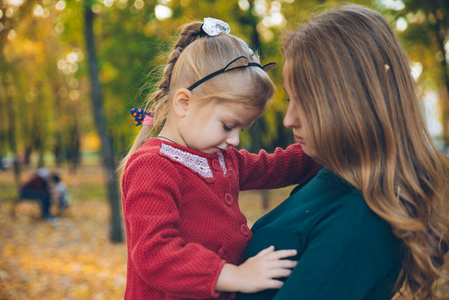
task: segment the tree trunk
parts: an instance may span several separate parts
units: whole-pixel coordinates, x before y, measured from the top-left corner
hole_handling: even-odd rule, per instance
[[[9,73],[5,72],[2,77],[2,81],[1,83],[4,94],[8,119],[7,124],[9,124],[8,131],[8,139],[10,147],[13,157],[13,167],[14,177],[17,191],[19,194],[20,188],[20,165],[17,152],[16,126],[16,115],[15,110],[13,106],[14,101],[11,98],[8,92],[10,83],[7,79],[8,74]],[[3,57],[1,57],[0,60],[4,63]],[[0,57],[2,54],[0,52]],[[2,65],[5,66],[5,64]]]
[[[104,117],[102,113],[102,100],[100,86],[98,76],[98,72],[95,47],[94,43],[93,22],[94,15],[91,8],[91,0],[85,0],[84,6],[85,39],[87,50],[88,64],[91,86],[92,107],[95,123],[101,142],[101,147],[103,159],[103,165],[106,170],[107,182],[107,190],[112,214],[111,223],[111,234],[110,238],[112,242],[122,242],[122,228],[120,199],[118,189],[118,182],[115,170],[116,170],[116,165],[114,160],[114,156],[111,144],[107,134]]]
[[[80,149],[81,145],[80,141],[81,137],[80,136],[80,132],[78,123],[77,114],[75,114],[74,117],[73,123],[71,126],[69,133],[70,146],[69,150],[70,156],[69,154],[70,159],[67,160],[69,161],[71,166],[70,170],[73,174],[76,172],[80,163],[81,156],[80,153]]]
[[[60,167],[61,166],[63,161],[62,158],[62,136],[61,132],[56,132],[55,135],[55,139],[53,148],[53,152],[56,166]]]
[[[33,150],[31,145],[33,144],[28,144],[27,146],[26,144],[23,154],[23,163],[25,166],[29,166],[30,165],[31,155]]]
[[[38,154],[38,158],[37,167],[40,168],[44,167],[44,128],[45,124],[42,121],[42,112],[41,108],[43,104],[42,98],[39,93],[34,104],[35,106],[35,111],[33,111],[33,116],[32,139],[32,149]],[[41,87],[37,88],[40,94]]]
[[[58,85],[56,80],[52,80],[54,99],[54,109],[58,126],[56,126],[56,130],[54,138],[53,152],[56,165],[59,167],[62,165],[63,161],[62,151],[63,147],[63,132],[65,125],[62,121],[66,118],[63,118],[62,100],[59,91]]]

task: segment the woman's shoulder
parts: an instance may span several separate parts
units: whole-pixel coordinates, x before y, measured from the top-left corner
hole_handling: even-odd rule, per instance
[[[331,231],[341,237],[357,243],[362,243],[372,246],[374,243],[386,245],[386,249],[391,249],[391,244],[397,244],[398,240],[394,235],[391,225],[372,210],[369,206],[360,192],[353,191],[341,196],[339,199],[334,199],[334,205],[331,206],[320,227],[332,227]]]
[[[360,192],[354,191],[343,196],[339,199],[334,211],[324,223],[323,226],[328,228],[323,231],[338,238],[338,242],[343,247],[352,247],[362,252],[372,253],[372,257],[375,257],[379,263],[392,264],[390,265],[400,269],[400,263],[401,240],[395,236],[393,229],[390,223],[385,220],[373,211],[367,203]]]
[[[315,218],[313,224],[321,226],[331,226],[336,230],[343,230],[347,233],[353,235],[376,234],[393,233],[390,224],[375,213],[365,200],[361,192],[346,181],[325,167],[310,182],[292,193],[298,203],[303,203],[313,211]]]
[[[382,223],[383,219],[376,214],[368,205],[360,191],[343,179],[331,171],[326,167],[320,170],[315,178],[303,187],[306,192],[309,184],[313,189],[310,194],[315,196],[313,198],[323,198],[320,204],[324,210],[328,210],[328,215],[334,215],[343,219],[348,223],[361,222],[378,222]]]
[[[336,201],[337,211],[344,216],[348,216],[347,221],[351,222],[383,222],[383,219],[376,214],[368,205],[365,200],[363,196],[359,191],[354,190],[342,196]]]

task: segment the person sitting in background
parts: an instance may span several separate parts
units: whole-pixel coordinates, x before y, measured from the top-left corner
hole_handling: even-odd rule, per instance
[[[39,201],[41,208],[41,215],[42,219],[47,220],[52,220],[54,217],[50,213],[51,201],[50,190],[48,181],[50,173],[47,168],[39,168],[35,174],[26,182],[21,186],[19,198],[22,199],[34,199]]]
[[[68,191],[67,185],[62,181],[61,180],[59,175],[55,173],[56,174],[53,174],[51,178],[54,186],[53,187],[53,195],[57,202],[59,214],[61,214],[67,209],[69,205],[70,197]]]

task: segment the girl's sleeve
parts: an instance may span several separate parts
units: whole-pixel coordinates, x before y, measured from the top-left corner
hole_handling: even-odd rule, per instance
[[[187,243],[180,237],[179,226],[180,218],[177,203],[181,196],[179,188],[183,183],[174,166],[163,158],[156,155],[144,155],[128,163],[123,179],[122,186],[124,200],[123,205],[124,217],[127,224],[128,249],[132,267],[148,285],[177,297],[195,299],[217,297],[221,294],[215,292],[215,287],[217,280],[225,261],[219,258],[217,254],[196,243]]]
[[[378,293],[375,299],[390,299],[394,296],[388,292],[393,290],[395,280],[399,274],[400,266],[400,248],[398,240],[394,237],[388,225],[372,212],[367,214],[356,210],[346,210],[347,214],[334,214],[310,234],[304,253],[300,253],[300,258],[298,264],[274,298],[276,300],[298,299],[307,300],[327,300],[368,299],[371,292]],[[393,284],[384,286],[382,292],[373,290],[373,286],[380,287],[379,282],[393,282]],[[347,221],[357,219],[357,222]],[[352,217],[358,214],[357,218]]]
[[[303,183],[315,175],[321,167],[318,163],[304,153],[300,144],[293,144],[286,149],[276,148],[273,154],[268,154],[265,150],[261,150],[257,155],[244,150],[237,151],[233,149],[232,154],[236,156],[239,172],[239,180],[240,190],[269,189],[284,187],[290,185]]]

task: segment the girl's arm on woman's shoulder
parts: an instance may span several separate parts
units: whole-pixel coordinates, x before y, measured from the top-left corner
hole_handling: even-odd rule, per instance
[[[261,150],[258,154],[250,153],[245,150],[237,150],[230,148],[229,153],[235,157],[237,161],[239,172],[239,176],[240,190],[265,189],[279,188],[294,184],[299,184],[306,181],[315,175],[320,170],[321,166],[303,152],[302,147],[298,144],[293,144],[285,149],[277,148],[272,154],[268,154],[265,150]]]

